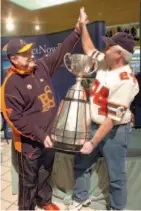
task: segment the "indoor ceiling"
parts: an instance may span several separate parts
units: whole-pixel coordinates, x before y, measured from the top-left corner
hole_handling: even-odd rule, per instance
[[[80,0],[76,2],[67,4],[63,4],[59,6],[52,7],[36,10],[31,11],[17,5],[7,0],[1,0],[1,10],[2,32],[2,36],[15,35],[19,36],[20,35],[25,35],[42,34],[56,32],[65,30],[70,29],[74,27],[78,16],[80,7],[84,6],[89,17],[90,22],[101,20],[105,20],[107,26],[112,25],[117,25],[136,22],[139,22],[140,0]],[[7,18],[9,17],[9,14],[13,19],[14,23],[16,27],[12,32],[8,32],[5,27]],[[40,26],[40,30],[35,32],[34,26],[37,24],[41,25]]]

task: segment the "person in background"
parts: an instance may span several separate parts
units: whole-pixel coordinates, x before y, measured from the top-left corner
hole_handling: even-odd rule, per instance
[[[56,50],[55,52],[38,60],[35,60],[32,54],[32,49],[33,43],[26,44],[22,39],[14,39],[9,41],[7,47],[7,55],[12,65],[9,70],[9,72],[2,85],[2,111],[5,118],[13,131],[13,140],[17,153],[19,181],[19,185],[18,202],[19,210],[35,210],[35,199],[38,206],[46,210],[59,210],[58,206],[52,203],[52,188],[50,182],[51,174],[54,160],[55,152],[52,148],[53,145],[50,139],[50,134],[53,120],[56,114],[56,103],[54,91],[52,85],[51,78],[63,62],[64,55],[68,52],[71,52],[76,44],[80,41],[81,30],[79,22],[77,22],[75,29]]]
[[[139,92],[135,97],[134,101],[131,103],[132,119],[134,128],[138,129],[141,128],[141,72],[140,72],[135,75],[135,76],[138,82],[139,86]]]
[[[127,150],[131,132],[131,125],[130,127],[131,118],[130,105],[139,90],[138,83],[131,70],[129,63],[132,58],[134,47],[134,41],[132,36],[123,32],[117,33],[110,38],[106,37],[101,38],[105,41],[106,45],[104,52],[101,52],[96,49],[88,33],[85,20],[88,18],[84,8],[81,8],[80,19],[82,30],[82,43],[84,52],[98,61],[98,68],[96,73],[96,77],[89,92],[91,110],[92,124],[92,129],[93,133],[90,141],[85,142],[80,152],[76,155],[74,165],[75,181],[72,204],[67,207],[68,210],[78,210],[82,208],[82,206],[86,206],[91,202],[89,198],[89,193],[91,169],[94,167],[97,160],[101,155],[104,157],[109,177],[109,205],[108,209],[121,210],[125,208],[127,195],[126,184],[126,176],[125,167]]]

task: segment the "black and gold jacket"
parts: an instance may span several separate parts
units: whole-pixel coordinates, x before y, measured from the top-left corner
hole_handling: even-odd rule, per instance
[[[28,74],[24,74],[17,70],[11,67],[9,73],[5,79],[2,86],[2,110],[5,118],[9,124],[12,128],[14,137],[15,145],[16,150],[21,151],[29,152],[34,148],[37,143],[43,145],[43,140],[44,142],[46,136],[49,135],[52,123],[54,119],[56,112],[56,102],[51,80],[51,77],[63,62],[63,60],[65,53],[72,51],[75,45],[80,39],[80,35],[74,31],[56,50],[55,52],[36,61],[37,65],[33,73]]]

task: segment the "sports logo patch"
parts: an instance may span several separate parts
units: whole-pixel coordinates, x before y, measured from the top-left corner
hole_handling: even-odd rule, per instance
[[[40,82],[44,82],[44,79],[42,78],[41,77]]]
[[[26,86],[28,87],[26,88],[31,90],[32,89],[32,85],[30,84],[29,84]]]

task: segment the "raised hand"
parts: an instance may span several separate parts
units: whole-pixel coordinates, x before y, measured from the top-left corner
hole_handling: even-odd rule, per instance
[[[89,22],[88,17],[85,11],[85,8],[83,7],[81,8],[80,9],[80,14],[76,24],[75,30],[78,32],[81,32],[82,28],[82,25],[85,25]]]
[[[80,13],[79,20],[80,24],[84,24],[85,25],[89,22],[88,17],[85,11],[85,8],[83,7],[81,8],[80,9]]]

